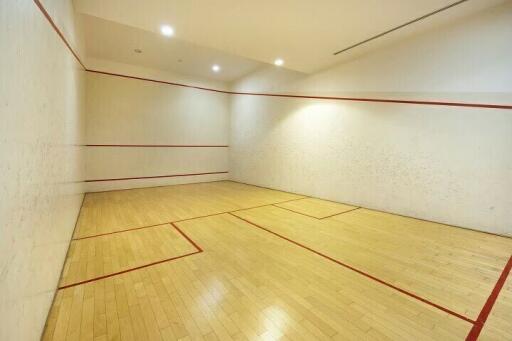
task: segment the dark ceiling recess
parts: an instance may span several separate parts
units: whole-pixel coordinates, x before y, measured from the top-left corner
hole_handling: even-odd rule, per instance
[[[461,0],[456,2],[442,8],[434,11],[403,24],[381,33],[372,37],[350,46],[334,53],[333,55],[337,55],[376,39],[395,31],[412,24],[420,21],[434,15],[456,6],[468,1],[469,0]]]

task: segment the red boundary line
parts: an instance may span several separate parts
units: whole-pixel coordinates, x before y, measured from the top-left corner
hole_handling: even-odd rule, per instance
[[[467,341],[473,341],[477,340],[480,333],[483,328],[486,321],[503,287],[512,268],[512,256],[511,256],[505,266],[499,278],[481,311],[477,318],[476,322],[470,331],[466,338]]]
[[[226,171],[221,171],[219,172],[213,172],[197,173],[185,174],[163,175],[154,176],[134,177],[119,178],[101,179],[96,179],[84,180],[83,182],[89,183],[90,182],[95,182],[116,181],[133,180],[140,179],[144,179],[165,178],[175,177],[196,176],[205,175],[222,174],[226,174],[230,172]]]
[[[326,216],[321,218],[321,220],[329,218],[340,215],[354,211],[363,208],[361,207],[355,207],[355,208],[339,213]]]
[[[203,252],[204,251],[197,251],[190,253],[170,258],[151,263],[143,265],[138,267],[132,268],[118,272],[113,273],[106,275],[82,281],[59,287],[58,290],[64,289],[84,284],[96,281],[107,278],[126,273],[137,270],[155,265],[174,260],[182,258]]]
[[[41,11],[55,31],[85,71],[95,73],[121,77],[177,86],[232,95],[264,96],[269,97],[295,98],[304,99],[337,100],[345,101],[368,102],[406,104],[444,106],[467,107],[495,109],[512,109],[512,105],[489,104],[481,103],[466,103],[456,102],[434,101],[421,101],[411,100],[389,99],[364,98],[350,97],[318,96],[269,93],[261,93],[239,92],[223,90],[190,85],[179,83],[146,78],[90,69],[86,68],[78,56],[67,41],[62,33],[56,25],[53,20],[39,0],[34,0],[34,2]]]
[[[76,238],[73,238],[72,241],[75,241],[87,239],[109,235],[120,233],[137,230],[155,227],[162,226],[170,223],[169,222],[165,223],[157,224],[145,226],[132,228],[126,229],[103,233],[95,235],[88,236]]]
[[[72,239],[73,240],[80,240],[98,237],[114,234],[127,232],[137,230],[155,227],[164,225],[169,224],[173,224],[181,222],[187,221],[209,217],[214,216],[220,215],[232,212],[236,212],[246,210],[274,205],[275,204],[266,204],[264,205],[260,205],[247,208],[243,208],[230,211],[226,211],[199,216],[177,220],[171,222],[167,222],[151,225],[139,227],[130,228],[103,233],[95,235],[86,236]],[[276,203],[276,204],[305,199],[303,198],[299,198],[295,199],[292,199]]]
[[[384,281],[365,272],[342,262],[322,253],[302,244],[259,225],[248,220],[244,218],[238,216],[232,213],[228,213],[231,215],[254,226],[278,237],[307,250],[322,257],[346,268],[366,277],[406,295],[422,302],[438,309],[444,312],[463,320],[472,324],[477,323],[469,318],[421,297],[415,294],[400,288],[394,285]]]
[[[82,67],[83,69],[87,71],[87,69],[84,64],[81,60],[78,55],[73,49],[64,36],[53,20],[40,1],[41,0],[34,0],[34,2],[39,9],[55,31],[64,43],[68,49],[73,55],[77,61]]]
[[[269,97],[295,98],[302,99],[338,100],[343,101],[370,102],[404,104],[429,105],[442,106],[468,107],[498,109],[512,109],[512,105],[489,104],[483,103],[468,103],[456,102],[434,101],[421,101],[411,100],[389,99],[364,98],[350,97],[320,96],[283,94],[273,93],[259,93],[241,92],[222,90],[195,86],[179,83],[134,76],[97,70],[88,69],[85,71],[95,73],[133,79],[183,87],[232,95],[264,96]]]
[[[148,147],[161,148],[165,147],[166,148],[226,148],[230,146],[226,145],[169,145],[161,144],[163,145],[147,144],[86,144],[82,146],[89,147],[132,147],[143,148]]]
[[[150,263],[140,266],[113,273],[78,282],[58,287],[58,290],[73,287],[79,285],[88,283],[107,278],[115,276],[121,274],[144,268],[178,259],[182,258],[203,252],[202,248],[189,237],[180,229],[173,223],[169,223],[172,227],[190,243],[197,251],[178,256],[173,257],[158,261]]]
[[[197,86],[186,84],[174,82],[160,80],[143,77],[134,76],[116,73],[110,72],[91,69],[85,70],[88,72],[106,75],[119,77],[132,79],[145,81],[163,84],[175,86],[195,89],[226,94],[235,94],[234,92],[225,90],[216,89]]]
[[[303,197],[299,198],[291,199],[276,203],[260,205],[247,208],[242,208],[226,212],[224,213],[229,213],[236,212],[253,209],[258,208],[275,205],[276,204],[280,204],[289,202],[294,201],[302,200],[307,198],[309,197]]]
[[[184,238],[196,248],[199,252],[203,252],[203,249],[189,237],[179,228],[178,227],[175,223],[170,223]]]
[[[361,208],[362,207],[357,207],[350,209],[349,210],[337,213],[322,217],[318,217],[310,215],[309,214],[293,210],[293,209],[288,208],[280,206],[279,207],[279,203],[277,204],[273,204],[271,205],[281,209],[287,210],[291,212],[309,217],[319,220],[322,220],[339,215],[357,210]]]

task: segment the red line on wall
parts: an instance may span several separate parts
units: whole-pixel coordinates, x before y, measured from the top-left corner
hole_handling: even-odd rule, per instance
[[[481,311],[473,327],[470,331],[466,338],[467,341],[473,341],[477,340],[492,309],[499,295],[501,290],[505,283],[510,272],[512,268],[512,256],[511,256],[505,266],[496,284]]]
[[[33,0],[56,32],[83,68],[88,72],[121,77],[140,80],[170,85],[191,88],[201,90],[234,95],[260,96],[288,98],[307,99],[332,100],[343,101],[369,102],[384,103],[406,104],[444,106],[465,107],[483,108],[490,109],[512,109],[512,105],[508,104],[465,103],[459,102],[433,101],[423,101],[392,99],[365,98],[349,97],[342,97],[320,96],[265,93],[236,92],[196,86],[179,83],[146,78],[90,69],[86,68],[78,56],[67,41],[39,0]]]
[[[256,227],[276,236],[326,259],[344,267],[370,279],[384,285],[410,297],[420,301],[465,321],[473,324],[477,322],[467,317],[442,306],[396,286],[378,278],[354,267],[340,261],[300,243],[273,231],[232,213],[229,214]]]
[[[115,73],[104,71],[89,69],[87,69],[88,72],[101,74],[106,75],[119,77],[132,79],[145,81],[163,84],[189,88],[226,94],[231,94],[234,92],[229,91],[203,87],[174,82],[160,80],[143,77],[133,76],[123,74]]]
[[[262,93],[240,92],[221,90],[190,85],[147,78],[127,75],[103,71],[87,69],[88,72],[133,79],[146,81],[170,85],[184,87],[233,95],[261,96],[303,99],[333,100],[344,101],[369,102],[404,104],[426,105],[443,106],[468,107],[495,109],[512,109],[512,105],[498,104],[472,103],[438,101],[420,101],[412,100],[390,99],[365,98],[349,97],[321,96],[284,94],[272,93]]]
[[[60,30],[56,25],[52,18],[46,10],[40,1],[41,0],[34,0],[34,2],[40,10],[55,31],[61,39],[80,65],[81,65],[84,70],[88,70],[87,69],[84,64],[81,60],[78,55],[73,49],[66,39],[63,34]]]
[[[281,97],[290,98],[309,99],[332,100],[344,101],[367,102],[387,103],[404,104],[426,105],[443,106],[466,107],[486,108],[493,109],[512,109],[512,105],[500,105],[496,104],[474,103],[453,102],[437,101],[420,101],[412,100],[390,99],[363,98],[351,97],[339,97],[323,96],[301,95],[282,94],[262,93],[234,92],[230,94],[239,95],[264,96],[273,97]]]
[[[154,144],[86,144],[82,146],[91,147],[138,147],[136,148],[143,147],[141,148],[149,147],[153,147],[160,148],[158,147],[167,148],[221,148],[230,147],[227,145],[174,145],[158,144],[160,145]]]
[[[168,178],[175,177],[196,176],[204,175],[221,174],[225,174],[230,173],[227,171],[222,171],[218,172],[214,172],[196,173],[184,174],[162,175],[155,176],[133,177],[120,178],[102,179],[96,179],[84,180],[84,182],[95,182],[116,181],[132,180],[143,179]]]
[[[148,267],[166,262],[175,260],[186,257],[203,252],[202,248],[173,223],[169,224],[182,236],[197,250],[193,252],[182,255],[169,258],[140,266],[109,274],[78,282],[58,287],[58,290],[73,287],[75,286],[92,282],[111,277],[133,271]]]

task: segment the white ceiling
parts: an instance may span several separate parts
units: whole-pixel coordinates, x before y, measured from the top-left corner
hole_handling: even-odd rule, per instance
[[[158,33],[148,31],[106,20],[96,17],[82,14],[81,20],[85,29],[86,52],[88,58],[95,58],[104,59],[116,62],[131,64],[194,76],[208,78],[228,82],[244,76],[263,64],[250,59],[232,55],[222,51],[197,45],[175,38],[167,38]],[[211,68],[215,64],[221,66],[221,72],[215,73]],[[134,49],[140,49],[142,53],[136,53]]]
[[[265,63],[272,63],[276,57],[284,58],[286,68],[306,73],[311,73],[335,64],[373,45],[377,46],[429,28],[500,3],[506,0],[470,0],[441,13],[349,52],[334,57],[333,53],[368,38],[448,5],[457,0],[247,0],[75,0],[75,8],[85,15],[87,52],[88,56],[170,70],[228,81],[238,78]],[[174,27],[176,36],[167,40],[159,34],[160,24],[168,24]],[[220,63],[223,69],[221,73],[213,75],[210,69],[213,63]],[[144,50],[142,54],[134,54],[135,47]]]

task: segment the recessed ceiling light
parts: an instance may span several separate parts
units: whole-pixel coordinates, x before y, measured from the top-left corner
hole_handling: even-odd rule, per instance
[[[219,72],[221,68],[220,67],[219,65],[215,64],[212,66],[212,70],[215,72]]]
[[[171,26],[167,25],[162,25],[160,29],[162,34],[165,36],[170,37],[174,35],[174,30]]]
[[[275,60],[274,63],[276,66],[282,66],[284,64],[284,60],[280,58],[279,58]]]

